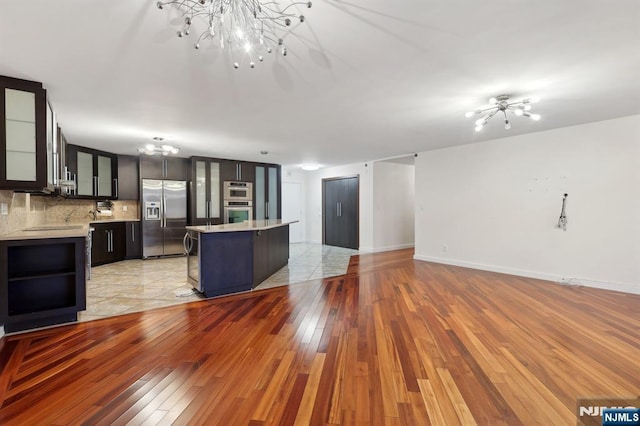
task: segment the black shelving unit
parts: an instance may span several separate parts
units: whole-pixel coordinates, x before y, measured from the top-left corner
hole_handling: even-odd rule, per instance
[[[77,320],[77,312],[86,309],[85,254],[85,237],[66,238],[31,239],[0,242],[0,321],[8,332],[20,331],[33,328],[58,324]]]

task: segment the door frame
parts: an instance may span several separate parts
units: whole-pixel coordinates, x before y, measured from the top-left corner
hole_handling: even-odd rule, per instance
[[[358,249],[359,249],[359,230],[360,216],[359,212],[360,190],[360,184],[359,173],[354,175],[349,175],[336,177],[324,178],[322,180],[322,244],[325,245],[326,239],[326,218],[325,214],[326,194],[326,182],[331,181],[354,178],[356,179],[356,195],[357,199],[356,206],[356,237]]]
[[[293,218],[289,217],[285,218],[285,214],[290,212],[289,210],[285,211],[285,193],[292,193],[287,189],[292,187],[288,185],[295,185],[298,199],[298,202],[295,208],[297,209],[296,215],[298,223],[293,223],[289,225],[290,233],[290,242],[303,242],[301,225],[305,223],[302,218],[302,184],[299,182],[282,181],[281,183],[282,199],[281,197],[282,214],[281,216],[283,220],[289,220]],[[294,241],[294,233],[293,230],[295,225],[299,239]],[[289,196],[287,199],[291,199]]]

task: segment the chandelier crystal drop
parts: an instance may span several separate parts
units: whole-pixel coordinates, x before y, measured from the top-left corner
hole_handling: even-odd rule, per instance
[[[202,21],[206,28],[197,34],[197,38],[194,44],[195,49],[201,49],[201,41],[218,38],[220,49],[230,49],[233,56],[242,56],[242,60],[235,58],[231,61],[235,69],[239,68],[241,62],[246,62],[251,68],[255,67],[256,62],[262,62],[264,58],[264,53],[271,53],[275,46],[282,56],[287,56],[287,49],[284,44],[284,39],[292,30],[294,22],[305,23],[305,16],[298,11],[302,8],[312,8],[312,1],[295,1],[282,8],[277,1],[251,0],[170,0],[156,2],[158,9],[163,9],[168,5],[175,6],[182,15],[183,21],[182,27],[177,33],[178,37],[184,37],[190,34],[194,21]]]
[[[504,126],[507,130],[511,128],[511,124],[507,112],[516,116],[524,116],[536,121],[540,120],[541,116],[537,114],[530,113],[532,103],[538,102],[538,98],[534,97],[511,102],[508,95],[501,95],[494,98],[490,98],[488,107],[480,108],[474,111],[468,112],[464,115],[468,118],[477,115],[486,114],[481,118],[475,121],[475,130],[479,132],[496,114],[501,113],[504,119]]]

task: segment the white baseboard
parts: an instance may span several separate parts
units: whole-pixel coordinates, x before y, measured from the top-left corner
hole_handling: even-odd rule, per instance
[[[405,244],[389,246],[381,247],[362,247],[358,250],[362,253],[377,253],[390,251],[410,248],[414,248],[415,244],[411,243],[412,244]]]
[[[414,255],[414,259],[424,261],[444,264],[507,274],[532,278],[550,281],[565,285],[578,285],[616,291],[635,294],[640,294],[640,285],[624,283],[605,282],[574,277],[569,277],[534,271],[523,270],[500,266],[482,264],[451,259],[428,256]]]

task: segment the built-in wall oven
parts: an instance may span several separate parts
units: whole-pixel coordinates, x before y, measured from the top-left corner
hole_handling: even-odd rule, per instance
[[[224,201],[252,201],[253,189],[253,184],[249,182],[229,181],[224,181]]]
[[[245,221],[249,221],[253,220],[253,207],[251,201],[231,201],[225,200],[224,205],[224,223],[239,223]]]
[[[224,181],[224,203],[223,207],[224,217],[224,223],[236,223],[253,220],[253,184],[249,182],[229,181]]]

